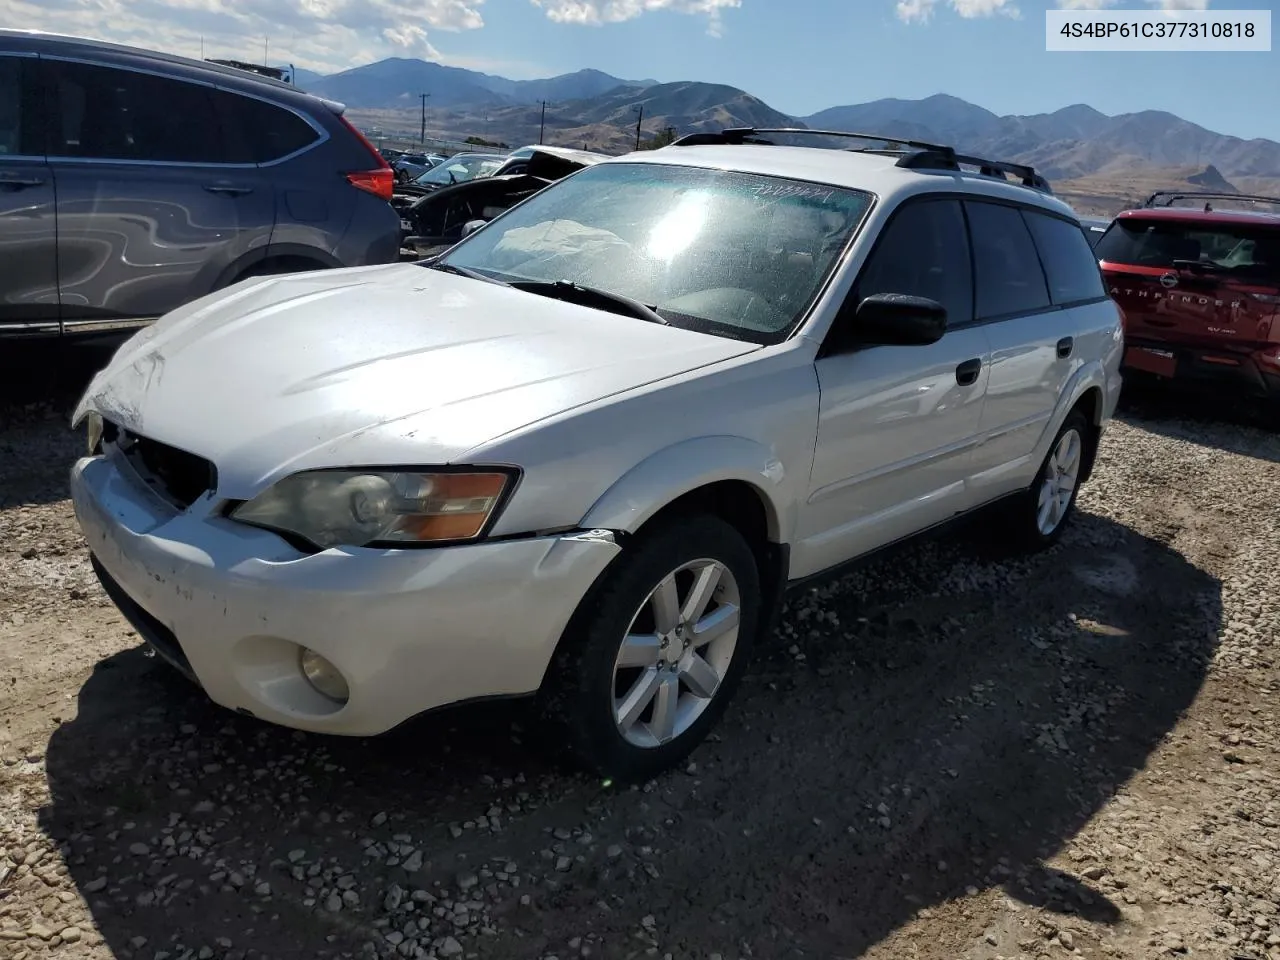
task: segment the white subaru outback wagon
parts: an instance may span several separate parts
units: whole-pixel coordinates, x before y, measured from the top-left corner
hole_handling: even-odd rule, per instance
[[[764,136],[791,131],[728,130],[596,164],[531,196],[430,261],[249,280],[176,310],[128,341],[90,384],[73,417],[87,426],[89,449],[70,477],[76,512],[103,585],[145,640],[221,705],[282,725],[331,734],[374,735],[432,708],[479,698],[533,694],[581,763],[607,776],[644,778],[682,759],[717,721],[786,591],[868,553],[1000,500],[1007,532],[1035,548],[1061,534],[1119,393],[1122,325],[1078,220],[1031,168],[962,156],[945,146],[862,137],[863,150],[779,145]]]

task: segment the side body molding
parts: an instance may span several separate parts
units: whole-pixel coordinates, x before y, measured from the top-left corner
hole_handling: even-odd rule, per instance
[[[791,475],[770,449],[755,441],[735,436],[705,436],[679,442],[654,453],[627,472],[592,505],[579,525],[586,529],[598,528],[634,532],[661,509],[681,496],[706,485],[724,481],[741,481],[751,486],[759,495],[765,510],[770,540],[786,543],[794,529],[797,491],[791,488],[807,481],[807,470],[796,470],[797,476]]]

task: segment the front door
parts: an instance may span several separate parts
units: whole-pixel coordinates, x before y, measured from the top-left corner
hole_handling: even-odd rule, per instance
[[[43,120],[36,83],[37,57],[0,51],[0,332],[58,332],[57,251],[54,180],[44,155]]]
[[[852,321],[851,310],[841,312],[816,363],[821,395],[817,440],[808,499],[801,512],[790,568],[796,578],[812,574],[927,528],[968,508],[968,483],[987,381],[989,349],[984,331],[973,325],[971,268],[964,220],[959,202],[948,198],[908,201],[893,214],[853,288],[848,307],[875,293],[899,293],[933,298],[948,309],[948,333],[938,342],[925,346],[881,346],[841,348],[842,330]]]
[[[213,105],[213,88],[206,84],[138,72],[121,66],[45,59],[53,113],[49,156],[56,181],[60,295],[65,329],[90,323],[152,319],[211,291],[228,268],[254,246],[270,243],[275,202],[255,163],[226,163],[227,143]]]

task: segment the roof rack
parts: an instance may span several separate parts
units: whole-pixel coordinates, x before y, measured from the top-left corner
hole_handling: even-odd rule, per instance
[[[1204,200],[1206,212],[1212,209],[1209,202],[1213,200],[1247,201],[1274,204],[1280,207],[1280,198],[1246,194],[1213,192],[1155,191],[1141,205],[1143,209],[1159,207],[1172,207],[1177,200],[1187,199]]]
[[[1031,166],[985,159],[958,153],[950,146],[878,134],[799,128],[745,128],[725,128],[718,133],[701,133],[691,134],[673,141],[672,146],[719,145],[772,145],[773,141],[761,138],[760,134],[777,134],[848,138],[896,145],[906,150],[878,150],[871,148],[848,148],[863,152],[874,152],[899,157],[896,165],[906,169],[935,169],[959,171],[962,164],[977,167],[982,175],[1007,179],[1006,174],[1019,178],[1023,186],[1051,194],[1052,190],[1047,180]]]
[[[245,72],[249,72],[287,83],[292,83],[292,79],[289,71],[281,68],[232,59],[223,59],[205,58],[207,62],[223,66],[235,68]]]

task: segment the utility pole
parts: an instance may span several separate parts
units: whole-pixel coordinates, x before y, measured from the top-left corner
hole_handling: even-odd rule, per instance
[[[429,93],[420,93],[421,107],[421,117],[420,144],[425,145],[425,100],[432,95]]]
[[[545,124],[545,120],[547,101],[543,100],[541,102],[541,116],[540,120],[539,145],[543,144],[544,140]]]
[[[641,126],[643,118],[643,103],[637,106],[638,118],[636,126],[635,150],[640,150],[641,132]]]
[[[268,66],[269,58],[269,37],[264,37],[264,47],[263,64]]]

